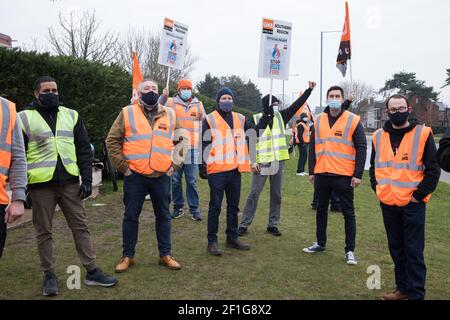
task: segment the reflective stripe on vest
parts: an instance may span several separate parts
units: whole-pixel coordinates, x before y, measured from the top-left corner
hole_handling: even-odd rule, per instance
[[[135,104],[124,108],[123,109],[125,131],[123,147],[123,153],[131,170],[141,174],[149,175],[155,172],[167,172],[172,164],[172,152],[174,147],[173,142],[176,119],[175,113],[172,109],[162,106],[165,112],[164,115],[157,119],[154,124],[154,128],[152,128],[147,118],[144,114],[139,105]]]
[[[71,175],[78,176],[79,174],[73,131],[78,120],[78,113],[74,110],[69,109],[61,106],[57,113],[55,136],[45,120],[37,110],[26,110],[19,113],[22,129],[27,136],[28,140],[27,157],[27,171],[29,184],[41,183],[50,181],[53,177],[56,168],[58,157],[60,158],[66,171]]]
[[[207,166],[207,170],[209,174],[229,171],[237,169],[241,172],[250,172],[250,162],[244,129],[245,121],[245,117],[238,113],[232,112],[233,122],[233,129],[230,128],[226,122],[218,112],[215,111],[205,117],[210,127],[211,139],[212,141],[210,150],[206,159]]]
[[[274,114],[275,115],[274,119],[277,119],[273,123],[272,130],[269,126],[264,130],[263,134],[258,137],[256,145],[256,163],[268,163],[276,160],[280,161],[289,159],[288,147],[286,142],[285,131],[285,127],[284,122],[281,115],[277,110]],[[254,119],[256,124],[259,122],[263,114],[259,113],[254,115]]]
[[[9,197],[7,193],[6,188],[11,162],[11,153],[12,133],[16,120],[15,104],[5,99],[0,97],[1,106],[0,111],[0,180],[0,204],[4,205],[8,205],[9,201]]]
[[[317,116],[314,125],[316,163],[314,169],[314,174],[327,173],[331,173],[346,176],[353,176],[355,167],[356,150],[353,144],[352,137],[360,119],[359,116],[345,110],[330,129],[328,114],[324,113]]]
[[[375,164],[375,175],[377,182],[377,196],[382,203],[403,207],[410,203],[413,194],[423,179],[425,169],[421,157],[424,151],[426,142],[431,131],[431,129],[418,124],[414,129],[405,134],[395,156],[391,146],[389,133],[381,129],[377,130],[373,135],[374,146],[376,151]],[[423,200],[426,203],[431,199],[431,194]]]

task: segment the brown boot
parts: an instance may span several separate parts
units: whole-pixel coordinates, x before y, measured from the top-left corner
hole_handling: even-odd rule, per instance
[[[169,269],[174,270],[179,270],[181,269],[181,265],[171,256],[170,255],[166,256],[160,257],[159,264],[165,266]]]
[[[226,247],[232,248],[240,250],[249,250],[250,248],[250,246],[248,244],[244,243],[238,239],[229,239],[229,237],[226,241]]]
[[[218,256],[222,255],[222,251],[218,248],[218,244],[217,242],[213,242],[215,243],[208,244],[207,249],[208,252],[213,255]]]
[[[128,270],[129,267],[134,266],[135,262],[134,258],[126,257],[122,257],[120,261],[117,265],[115,269],[115,272],[118,273],[122,273]]]
[[[408,297],[400,291],[399,290],[395,290],[395,291],[391,293],[387,293],[383,295],[382,299],[385,300],[408,300]]]

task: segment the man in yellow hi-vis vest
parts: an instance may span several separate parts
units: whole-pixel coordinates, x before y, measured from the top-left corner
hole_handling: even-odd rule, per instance
[[[106,275],[97,267],[95,253],[92,246],[90,233],[86,219],[86,213],[82,200],[90,196],[92,188],[92,161],[93,157],[87,133],[82,121],[76,111],[59,105],[59,96],[57,84],[54,79],[48,76],[43,76],[36,80],[34,88],[35,101],[19,114],[25,145],[27,161],[28,185],[32,201],[33,220],[42,270],[45,274],[43,290],[43,296],[53,296],[59,293],[57,283],[52,248],[52,224],[56,206],[60,207],[72,232],[77,252],[80,259],[87,272],[85,284],[107,287],[114,286],[118,281],[114,278]],[[81,187],[79,181],[79,174],[82,180]]]
[[[256,146],[252,146],[250,142],[250,153],[256,148],[256,160],[252,165],[253,172],[251,189],[244,210],[242,220],[238,229],[238,234],[241,236],[247,233],[247,229],[251,224],[254,218],[260,194],[268,177],[270,181],[270,203],[269,218],[267,228],[267,232],[275,236],[282,236],[278,228],[280,219],[281,205],[281,193],[285,164],[285,160],[289,159],[288,147],[285,132],[285,126],[306,101],[317,83],[309,81],[309,87],[302,96],[295,101],[289,108],[278,111],[278,100],[274,95],[270,104],[270,96],[266,95],[262,100],[263,112],[254,115],[254,123],[266,124],[258,135]]]

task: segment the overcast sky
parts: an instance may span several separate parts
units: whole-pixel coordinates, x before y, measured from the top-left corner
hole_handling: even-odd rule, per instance
[[[257,78],[261,20],[265,17],[293,22],[290,74],[299,74],[286,82],[286,94],[291,95],[307,87],[307,80],[320,80],[320,30],[342,30],[345,11],[345,0],[278,0],[274,1],[262,0],[255,1],[233,0],[222,1],[192,0],[151,1],[147,0],[76,0],[0,0],[0,32],[7,34],[18,41],[13,46],[29,45],[34,37],[45,44],[48,26],[57,26],[57,12],[81,11],[95,9],[97,15],[102,21],[102,28],[123,32],[132,27],[144,27],[157,32],[162,28],[163,18],[168,17],[189,25],[189,41],[193,53],[199,60],[192,75],[194,82],[202,80],[207,71],[219,76],[236,74],[253,80],[264,94],[268,93],[270,80]],[[352,35],[353,71],[354,80],[362,81],[378,89],[395,73],[402,70],[416,73],[418,78],[441,91],[440,99],[450,104],[450,87],[440,89],[446,78],[446,69],[450,67],[450,43],[449,39],[450,25],[450,0],[349,0]],[[335,66],[340,33],[324,35],[324,89],[342,81],[342,76]],[[310,100],[311,105],[319,105],[319,91],[317,87]],[[273,93],[281,93],[282,81],[275,81]]]

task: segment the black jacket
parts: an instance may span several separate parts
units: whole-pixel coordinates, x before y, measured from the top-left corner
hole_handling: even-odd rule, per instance
[[[439,163],[443,170],[450,172],[450,127],[448,128],[447,128],[446,132],[442,139],[441,139],[439,144],[439,148],[437,152],[437,156]]]
[[[437,159],[436,154],[437,153],[433,135],[431,133],[426,142],[422,160],[425,167],[424,174],[425,174],[424,178],[413,195],[416,200],[421,201],[435,190],[438,184],[441,172]],[[409,119],[410,126],[403,129],[394,129],[390,121],[385,122],[383,129],[389,133],[392,147],[395,154],[405,134],[413,129],[418,125],[418,121],[415,119]],[[375,192],[377,183],[375,176],[375,163],[376,151],[372,142],[372,150],[369,173],[372,188]]]
[[[77,164],[79,168],[82,182],[86,184],[92,184],[92,163],[93,157],[88,134],[80,117],[79,117],[74,129],[74,138],[77,160]],[[57,185],[60,186],[79,182],[79,177],[69,174],[66,170],[59,156],[58,157],[56,168],[52,179],[48,182],[29,185],[29,187],[45,187]],[[58,109],[50,111],[40,107],[35,101],[26,107],[26,109],[33,109],[37,110],[47,123],[55,135],[56,123]],[[28,147],[28,137],[24,132],[24,141],[26,150]]]
[[[367,142],[365,134],[363,125],[359,122],[353,134],[352,139],[354,146],[356,150],[355,169],[353,175],[355,177],[361,179],[363,175],[364,171],[367,153]],[[314,126],[311,129],[311,138],[309,146],[309,174],[314,176],[314,169],[316,161],[315,150],[315,145]],[[343,111],[335,118],[331,117],[329,107],[328,107],[323,111],[329,115],[328,116],[330,128],[334,125],[337,120],[347,108],[345,107],[351,103],[346,101],[343,105]],[[321,175],[327,175],[336,176],[336,174],[330,173],[326,173]]]

